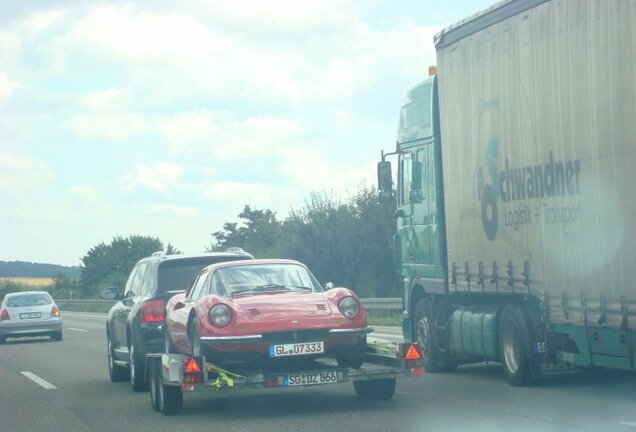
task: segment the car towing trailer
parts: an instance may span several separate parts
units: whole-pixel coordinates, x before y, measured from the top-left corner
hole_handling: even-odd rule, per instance
[[[282,366],[274,370],[236,368],[231,372],[207,362],[203,356],[195,357],[182,354],[153,353],[146,356],[146,369],[150,386],[150,398],[152,408],[166,415],[178,414],[183,408],[183,392],[202,391],[212,389],[218,392],[246,388],[268,388],[306,386],[352,382],[356,393],[361,398],[375,400],[390,400],[396,391],[396,378],[422,377],[424,373],[421,351],[418,343],[368,342],[364,364],[359,368],[341,368],[333,358],[321,358],[301,367]]]

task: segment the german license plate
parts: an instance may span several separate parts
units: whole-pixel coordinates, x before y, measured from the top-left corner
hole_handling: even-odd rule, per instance
[[[285,376],[283,380],[283,386],[302,386],[332,383],[336,383],[340,380],[336,371],[324,371],[322,372],[315,372],[293,373]]]
[[[317,342],[308,342],[288,344],[278,344],[269,346],[269,358],[281,357],[296,356],[316,354],[324,353],[324,344],[321,340]]]
[[[20,319],[30,319],[41,318],[41,313],[39,312],[29,312],[27,313],[20,313]]]

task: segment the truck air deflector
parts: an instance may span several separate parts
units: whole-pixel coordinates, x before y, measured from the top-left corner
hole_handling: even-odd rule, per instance
[[[471,18],[463,20],[443,30],[439,33],[435,35],[435,45],[437,49],[446,47],[454,43],[471,35],[530,9],[547,2],[551,0],[517,0],[502,2],[494,5],[490,8],[476,14]]]

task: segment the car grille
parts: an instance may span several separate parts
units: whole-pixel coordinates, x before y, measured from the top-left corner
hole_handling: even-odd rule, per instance
[[[281,332],[263,333],[263,342],[270,342],[311,341],[315,341],[325,339],[329,333],[329,329],[317,329],[315,330],[307,330],[289,331]]]

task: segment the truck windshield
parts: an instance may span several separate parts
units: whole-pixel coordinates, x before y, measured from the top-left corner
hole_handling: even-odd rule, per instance
[[[433,136],[432,123],[432,105],[431,101],[432,95],[433,82],[432,78],[425,81],[414,88],[407,94],[404,104],[401,110],[398,133],[398,142],[403,143]]]

